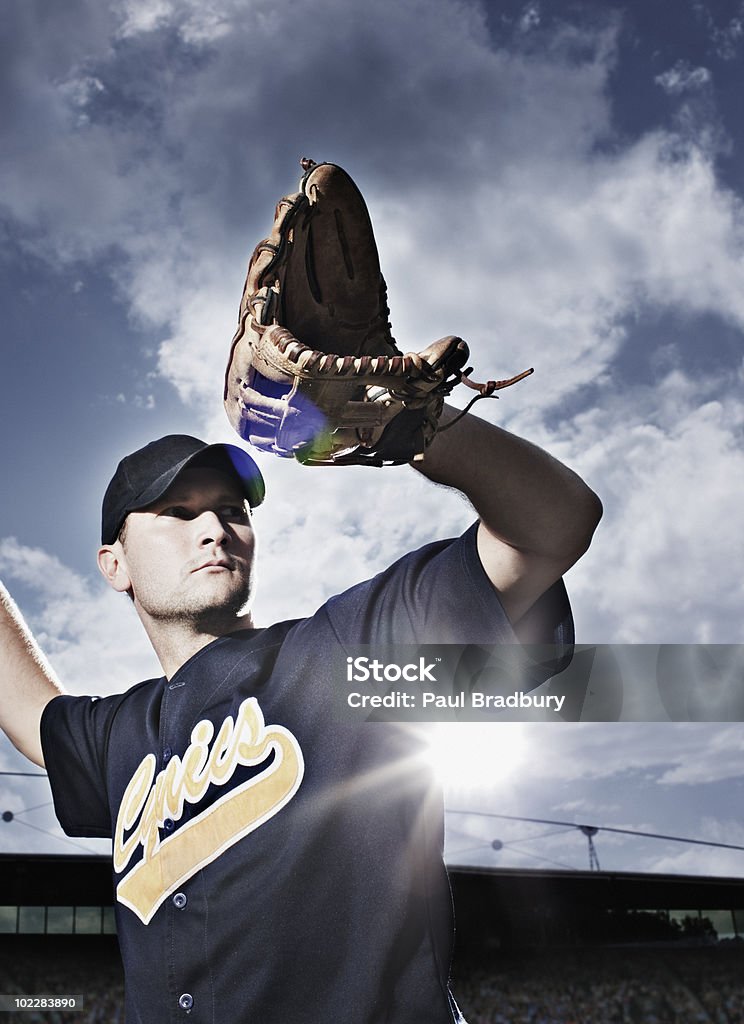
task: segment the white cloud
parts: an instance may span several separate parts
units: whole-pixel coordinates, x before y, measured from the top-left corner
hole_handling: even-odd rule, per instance
[[[694,0],[693,9],[699,20],[703,23],[714,46],[716,55],[723,60],[734,60],[740,52],[740,42],[744,34],[744,3],[739,0],[737,12],[723,25],[717,24],[717,8],[712,10],[708,3],[698,0]]]
[[[243,272],[243,254],[253,246],[252,230],[265,231],[276,194],[294,187],[292,163],[276,155],[282,136],[263,137],[260,154],[235,128],[250,114],[276,104],[278,97],[265,95],[277,86],[271,42],[297,23],[295,6],[273,7],[271,18],[246,18],[242,5],[163,2],[144,5],[131,0],[116,7],[131,44],[113,50],[99,32],[80,40],[79,58],[57,77],[68,84],[54,91],[45,79],[46,48],[37,43],[31,89],[24,99],[27,115],[43,107],[46,131],[31,138],[29,156],[39,168],[55,163],[54,187],[46,175],[34,177],[26,166],[2,183],[17,219],[34,229],[50,229],[56,257],[71,258],[118,248],[128,259],[118,276],[137,316],[162,326],[172,334],[162,350],[162,370],[187,399],[206,395],[205,368],[227,344]],[[327,0],[313,9],[282,91],[296,78],[303,88],[286,99],[282,133],[297,134],[297,146],[305,146],[305,102],[324,105],[328,121],[345,119],[349,103],[357,104],[366,134],[349,138],[344,148],[361,169],[370,161],[369,181],[407,193],[418,186],[421,165],[437,163],[440,179],[430,197],[439,204],[454,171],[471,179],[497,155],[508,163],[515,149],[525,157],[544,141],[548,151],[569,149],[607,119],[601,87],[610,41],[565,28],[553,42],[555,51],[528,59],[493,51],[477,6],[440,2],[436,18],[421,16],[420,3],[393,4],[369,14]],[[179,31],[184,65],[173,65],[179,87],[164,91],[157,62],[134,78],[128,65],[136,37],[145,46],[172,29]],[[375,89],[356,73],[359,49],[377,55],[369,73],[387,90],[391,74],[396,78],[397,104],[382,111]],[[183,29],[197,15],[231,25],[229,37],[218,39]],[[257,229],[241,231],[235,215],[244,203],[246,178],[254,197]],[[375,123],[396,159],[381,166],[369,142]],[[347,86],[340,91],[328,74],[327,47],[337,47],[336,70]],[[580,44],[597,47],[596,59],[577,63],[572,52]],[[472,148],[477,158],[469,173],[454,153]],[[76,118],[84,105],[87,124],[70,133],[69,116]],[[457,73],[448,72],[453,47],[458,52]],[[441,125],[433,137],[429,115]],[[117,117],[120,105],[127,106],[128,118]],[[562,133],[553,129],[560,108]],[[445,134],[452,141],[446,150],[439,141]],[[180,155],[176,165],[170,156],[174,146]],[[169,220],[176,203],[181,216]],[[273,74],[261,77],[267,63]]]
[[[334,471],[275,461],[267,467],[270,492],[265,514],[259,509],[256,517],[259,545],[257,615],[262,623],[314,611],[327,597],[377,573],[405,552],[438,538],[458,535],[474,520],[474,514],[458,495],[432,486],[406,467],[387,471],[365,468]]]
[[[541,21],[540,6],[536,3],[530,3],[524,9],[519,19],[518,26],[520,31],[526,33],[539,26]]]
[[[71,77],[60,83],[58,87],[60,92],[68,102],[77,107],[84,107],[89,104],[96,95],[104,91],[104,85],[97,77],[83,74]]]
[[[638,386],[631,392],[606,393],[604,404],[576,418],[564,443],[567,451],[583,453],[576,461],[605,501],[605,517],[585,563],[588,572],[575,571],[570,589],[580,610],[583,637],[592,642],[665,643],[734,643],[740,636],[739,614],[744,588],[732,565],[741,564],[744,546],[739,528],[740,498],[738,482],[744,477],[744,456],[738,441],[744,420],[734,379],[722,387],[675,370],[653,387]]]
[[[602,780],[605,789],[586,794],[577,788],[567,800],[583,809],[585,799],[596,800],[601,792],[601,807],[606,807],[608,799],[616,803],[621,790],[613,791],[609,788],[611,780],[635,778],[634,789],[656,789],[660,800],[681,799],[686,787],[741,778],[744,752],[738,724],[722,725],[714,723],[616,723],[521,723],[512,727],[520,730],[523,748],[529,752],[524,780],[516,780],[511,792],[497,794],[499,806],[491,808],[485,800],[482,808],[514,813],[510,809],[531,791],[530,806],[539,806],[544,794],[558,794],[558,784],[569,781],[579,786],[583,781]],[[555,807],[568,807],[565,796],[555,797]],[[499,723],[497,729],[509,728],[508,723]],[[643,828],[637,817],[632,827]],[[494,765],[498,760],[498,750],[495,744]],[[561,817],[553,812],[541,817]],[[601,824],[622,824],[605,820]]]
[[[119,34],[123,39],[143,33],[151,32],[166,24],[173,18],[177,5],[171,0],[123,0],[115,6],[121,20]]]
[[[162,28],[175,27],[181,40],[188,44],[203,45],[215,42],[228,33],[236,19],[242,18],[258,24],[266,18],[266,5],[257,0],[251,0],[248,4],[241,0],[152,0],[114,0],[112,6],[119,20],[118,37],[128,39],[156,31]]]
[[[93,582],[63,565],[58,558],[40,549],[21,545],[13,538],[0,539],[0,572],[12,591],[16,584],[28,597],[28,602],[18,602],[42,649],[48,657],[62,683],[70,692],[103,694],[121,692],[139,680],[162,675],[128,599],[111,591],[103,581]]]
[[[704,784],[725,780],[740,779],[744,773],[744,740],[740,724],[736,723],[708,729],[701,733],[694,731],[695,727],[686,726],[685,755],[679,757],[673,767],[666,769],[658,781],[664,785],[689,785]],[[744,842],[744,838],[740,840],[727,840],[734,842]]]
[[[710,160],[693,146],[675,147],[673,137],[657,135],[599,157],[595,145],[612,133],[606,83],[614,60],[615,24],[590,33],[563,23],[537,50],[524,55],[493,47],[477,7],[438,0],[438,17],[423,19],[416,0],[350,18],[343,2],[315,5],[299,51],[278,85],[286,106],[282,133],[262,138],[261,157],[238,130],[249,112],[266,107],[264,64],[274,58],[261,48],[297,19],[295,7],[274,7],[271,19],[250,19],[232,3],[197,5],[188,0],[143,4],[130,0],[116,8],[133,38],[178,30],[184,50],[177,89],[167,91],[167,111],[157,68],[136,82],[128,78],[127,53],[112,52],[100,38],[84,63],[69,71],[70,83],[95,83],[112,98],[85,131],[68,133],[64,108],[46,100],[48,128],[36,160],[56,159],[54,190],[24,173],[22,182],[4,182],[18,217],[33,225],[54,224],[57,249],[70,256],[117,247],[128,259],[117,276],[136,316],[166,332],[159,367],[200,416],[213,406],[238,302],[246,252],[268,228],[272,201],[295,184],[282,135],[295,133],[300,149],[308,142],[303,96],[290,93],[295,79],[313,83],[313,99],[335,123],[355,107],[366,132],[314,139],[313,155],[345,158],[369,196],[391,294],[394,324],[404,348],[420,347],[449,330],[467,335],[485,372],[536,362],[544,377],[540,406],[559,399],[606,369],[624,339],[615,322],[648,295],[659,304],[680,303],[742,318],[739,289],[730,287],[740,272],[741,220],[734,198],[718,189]],[[362,36],[376,60],[369,73],[397,93],[395,105],[386,104],[355,67]],[[230,26],[229,37],[184,36],[184,28],[197,14]],[[332,45],[349,60],[334,65],[345,86],[342,97],[328,73],[326,51]],[[110,112],[124,101],[132,107],[128,120],[111,121]],[[392,158],[381,163],[371,137],[383,141]],[[457,75],[448,72],[452,50],[458,51]],[[96,166],[95,182],[79,169]]]
[[[682,844],[673,847],[651,859],[647,869],[659,873],[676,873],[680,874],[740,877],[744,868],[744,851],[713,847],[686,845]],[[705,841],[744,846],[744,828],[734,817],[723,820],[706,815],[699,823],[699,831],[696,837]]]
[[[731,19],[727,25],[722,29],[714,33],[714,37],[717,49],[717,54],[723,59],[728,60],[735,59],[739,52],[740,48],[740,42],[744,34],[744,19],[741,15]]]
[[[527,157],[472,185],[466,195],[445,196],[426,190],[383,212],[380,240],[397,337],[405,347],[417,347],[446,332],[461,333],[470,343],[478,370],[499,377],[535,364],[536,378],[500,399],[500,416],[531,401],[543,411],[589,382],[604,378],[628,335],[622,320],[649,305],[697,313],[712,312],[744,326],[744,305],[739,287],[744,251],[741,203],[734,195],[718,189],[711,163],[696,147],[675,148],[671,136],[649,136],[617,156],[584,161],[569,153],[555,162]],[[453,238],[469,242],[449,257]]]
[[[674,66],[656,77],[655,81],[670,95],[677,95],[689,91],[696,91],[710,84],[712,80],[711,72],[703,66],[691,67],[689,63],[683,60],[678,60]]]

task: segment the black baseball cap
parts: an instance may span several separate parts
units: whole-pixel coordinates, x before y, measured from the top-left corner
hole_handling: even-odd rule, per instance
[[[189,435],[168,435],[150,443],[121,460],[103,498],[101,539],[103,544],[114,543],[129,512],[145,508],[162,496],[183,469],[189,466],[211,466],[233,474],[239,481],[251,508],[259,506],[265,497],[265,485],[261,472],[252,458],[241,448],[228,444],[209,444]]]

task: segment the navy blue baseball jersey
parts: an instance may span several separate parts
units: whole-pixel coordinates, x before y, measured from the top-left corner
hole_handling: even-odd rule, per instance
[[[60,696],[49,702],[42,719],[42,742],[58,817],[68,835],[112,837],[118,931],[126,975],[127,1022],[187,1022],[279,1024],[452,1024],[455,1014],[447,986],[453,933],[450,891],[442,858],[443,818],[441,798],[428,773],[418,732],[400,724],[341,722],[333,710],[345,645],[387,643],[513,643],[517,640],[480,562],[473,527],[461,539],[432,544],[403,558],[381,575],[329,600],[313,617],[235,633],[213,641],[185,663],[171,679],[147,680],[121,695],[102,698]],[[533,638],[569,649],[574,636],[565,590],[560,582],[539,603]]]

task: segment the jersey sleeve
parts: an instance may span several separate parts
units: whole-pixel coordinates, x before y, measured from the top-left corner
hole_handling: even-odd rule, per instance
[[[523,618],[515,632],[501,604],[498,593],[483,568],[477,549],[477,527],[476,523],[460,537],[430,544],[405,556],[380,575],[330,600],[326,607],[333,627],[341,642],[347,644],[416,644],[495,645],[509,644],[550,646],[551,674],[561,671],[570,661],[573,652],[574,630],[569,600],[562,580],[558,581],[543,594]]]
[[[103,698],[64,695],[56,697],[47,704],[41,719],[41,742],[57,817],[66,835],[110,838],[112,830],[105,771],[106,753],[110,729],[120,698],[115,697]]]

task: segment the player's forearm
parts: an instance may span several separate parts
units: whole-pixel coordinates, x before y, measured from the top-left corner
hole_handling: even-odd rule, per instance
[[[51,698],[63,692],[51,669],[4,585],[0,581],[0,727],[19,750],[37,764],[43,765],[39,731],[40,720],[43,709]]]
[[[578,475],[539,447],[469,413],[435,438],[422,460],[412,465],[430,479],[461,490],[473,504],[485,526],[496,536],[517,549],[571,564],[586,550],[602,513],[601,501]],[[445,424],[455,417],[457,410],[446,407],[440,423]]]

